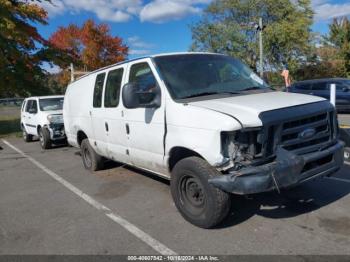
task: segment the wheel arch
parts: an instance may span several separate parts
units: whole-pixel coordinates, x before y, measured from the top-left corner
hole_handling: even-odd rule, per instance
[[[80,147],[83,140],[87,138],[88,138],[88,137],[84,131],[83,130],[79,130],[77,133],[77,143],[79,146]]]
[[[169,152],[169,156],[167,166],[168,164],[168,171],[171,172],[174,167],[179,161],[188,157],[190,157],[195,156],[205,160],[205,158],[197,152],[191,149],[185,147],[179,146],[174,146]]]

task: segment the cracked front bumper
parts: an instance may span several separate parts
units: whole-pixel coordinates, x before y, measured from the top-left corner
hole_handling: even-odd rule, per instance
[[[48,129],[50,133],[50,139],[54,141],[57,140],[62,140],[66,138],[64,126],[64,124],[60,124],[60,123],[55,124],[51,123],[48,127]]]
[[[277,157],[275,161],[266,165],[249,167],[217,177],[209,179],[209,183],[218,188],[224,191],[232,193],[244,195],[270,191],[293,186],[318,177],[329,176],[338,171],[343,164],[343,151],[344,145],[341,141],[323,150],[303,155],[297,155],[283,149],[279,148],[276,153]]]

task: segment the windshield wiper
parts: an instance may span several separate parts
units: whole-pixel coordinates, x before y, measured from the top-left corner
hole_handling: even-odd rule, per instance
[[[195,94],[185,97],[185,99],[188,98],[192,98],[197,97],[210,95],[223,94],[239,94],[239,92],[205,92],[203,93]]]

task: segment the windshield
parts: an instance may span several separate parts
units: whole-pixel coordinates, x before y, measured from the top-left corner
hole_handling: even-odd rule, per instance
[[[64,98],[62,97],[58,97],[60,98],[54,98],[40,99],[39,102],[40,110],[43,111],[49,111],[62,110],[63,108],[63,104]]]
[[[179,99],[214,94],[236,93],[256,89],[263,89],[268,88],[267,84],[248,67],[238,60],[228,56],[203,54],[189,54],[185,55],[180,55],[162,56],[153,58],[166,84],[171,95],[175,99]]]

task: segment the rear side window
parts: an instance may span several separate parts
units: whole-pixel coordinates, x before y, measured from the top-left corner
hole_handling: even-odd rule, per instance
[[[328,88],[327,82],[317,82],[319,83],[314,83],[312,87],[313,90],[321,90],[319,91],[323,90],[327,90]]]
[[[108,73],[108,75],[105,89],[104,106],[107,107],[117,107],[119,103],[120,92],[122,79],[124,70],[125,69],[121,68],[119,69],[113,70]]]
[[[102,73],[97,75],[94,88],[93,103],[93,107],[101,107],[102,103],[102,98],[103,88],[105,77],[105,73]]]

